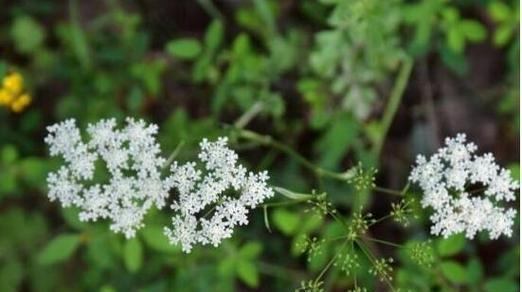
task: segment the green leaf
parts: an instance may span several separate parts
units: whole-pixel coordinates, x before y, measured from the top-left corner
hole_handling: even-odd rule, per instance
[[[173,40],[167,43],[166,47],[166,51],[173,56],[181,59],[190,60],[196,58],[201,52],[201,47],[200,43],[197,39],[189,38],[179,39]]]
[[[476,258],[472,258],[468,263],[467,267],[467,271],[469,278],[469,282],[472,283],[480,283],[483,276],[483,268],[481,262]]]
[[[283,232],[284,234],[289,235],[293,234],[296,230],[300,223],[300,217],[294,213],[291,212],[284,209],[277,209],[273,214],[274,224],[277,228]]]
[[[18,152],[15,146],[11,145],[6,145],[2,148],[1,153],[1,162],[4,164],[10,164],[14,162],[15,162],[18,157]]]
[[[460,24],[461,32],[465,35],[467,39],[473,42],[478,42],[484,40],[486,37],[486,29],[482,26],[480,22],[472,20],[463,20]]]
[[[253,288],[257,287],[259,282],[259,276],[257,267],[256,267],[252,261],[239,260],[236,265],[236,272],[238,277],[246,284],[250,287]]]
[[[44,265],[49,265],[65,261],[70,258],[75,251],[78,247],[80,242],[80,236],[76,234],[61,234],[48,243],[45,247],[39,254],[37,260],[39,264]]]
[[[500,1],[492,1],[488,7],[488,11],[493,20],[497,22],[502,22],[508,20],[511,15],[511,8],[506,4]]]
[[[501,47],[507,44],[513,35],[515,31],[515,27],[508,25],[501,25],[496,29],[494,33],[493,40],[495,45]]]
[[[180,252],[180,247],[169,243],[168,238],[164,235],[162,227],[157,226],[148,226],[142,229],[141,233],[146,244],[151,248],[159,252],[166,253],[176,253]]]
[[[21,53],[33,53],[40,47],[44,40],[45,36],[45,28],[32,18],[28,16],[20,16],[15,19],[10,31],[11,37],[17,51]]]
[[[209,51],[213,52],[221,45],[223,38],[224,31],[222,22],[218,20],[214,20],[210,25],[207,30],[204,37],[204,42],[205,46]]]
[[[134,237],[126,242],[123,250],[124,262],[126,267],[129,272],[133,273],[137,271],[141,268],[143,260],[143,254],[142,247],[141,243],[138,238]]]
[[[465,43],[465,41],[464,36],[461,31],[456,28],[451,28],[447,33],[446,38],[447,36],[447,44],[450,49],[457,53],[462,53],[464,49]]]
[[[460,76],[466,75],[469,70],[469,66],[467,61],[464,55],[456,52],[446,46],[441,46],[439,49],[439,53],[445,65]]]
[[[460,252],[464,247],[466,242],[466,238],[461,234],[456,234],[458,235],[453,235],[445,239],[440,239],[438,242],[437,246],[437,250],[441,256],[451,256],[456,254]]]
[[[443,275],[449,280],[457,284],[462,284],[468,282],[468,276],[466,270],[463,266],[458,263],[454,261],[445,261],[440,264],[440,267]]]
[[[518,291],[517,284],[513,281],[508,279],[498,278],[494,278],[487,281],[484,286],[484,291],[489,292],[500,292],[498,291],[507,292],[513,292]]]
[[[262,250],[262,246],[261,243],[257,242],[250,242],[242,246],[242,247],[239,251],[239,255],[242,259],[246,259],[250,260],[254,259],[258,257]]]

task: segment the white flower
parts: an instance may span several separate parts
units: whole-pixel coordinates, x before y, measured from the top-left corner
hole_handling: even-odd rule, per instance
[[[143,215],[154,205],[160,209],[164,206],[171,186],[161,178],[160,171],[165,161],[160,155],[160,147],[156,141],[157,125],[146,125],[144,121],[127,118],[125,127],[120,130],[116,128],[116,119],[103,120],[87,126],[88,142],[84,143],[73,118],[48,127],[48,135],[44,140],[49,146],[51,156],[62,156],[65,162],[58,172],[51,172],[48,176],[49,195],[50,200],[59,200],[64,207],[77,206],[80,210],[79,216],[82,221],[95,221],[101,218],[109,218],[112,222],[110,229],[118,233],[123,233],[127,237],[133,237],[137,229],[142,227]],[[104,161],[110,176],[108,182],[101,184],[93,179],[95,163],[98,158]]]
[[[171,188],[177,189],[178,198],[172,202],[171,206],[175,213],[170,228],[165,227],[164,232],[172,244],[180,244],[183,251],[189,253],[195,244],[211,244],[217,247],[223,239],[231,237],[235,226],[248,224],[248,212],[273,194],[273,190],[267,185],[268,176],[266,172],[257,173],[247,172],[246,168],[238,163],[238,154],[227,147],[228,138],[220,138],[213,143],[205,139],[200,143],[201,151],[198,156],[203,166],[199,169],[194,161],[181,165],[177,161],[171,164],[169,177],[162,177],[161,172],[166,160],[161,155],[161,149],[155,138],[159,128],[153,124],[147,124],[143,121],[127,118],[125,127],[119,130],[115,119],[106,119],[87,126],[88,141],[84,143],[73,118],[48,127],[48,135],[44,140],[49,146],[51,156],[62,156],[65,163],[58,171],[49,173],[47,180],[49,188],[48,196],[51,201],[58,200],[64,207],[75,206],[80,209],[79,217],[81,221],[96,221],[101,218],[111,220],[110,229],[117,233],[122,233],[128,238],[134,237],[137,230],[143,226],[143,218],[151,207],[164,208]],[[109,179],[104,183],[94,179],[95,163],[99,159],[104,161]]]
[[[454,138],[446,138],[445,146],[428,159],[421,155],[417,156],[416,165],[410,175],[410,181],[418,184],[424,193],[421,203],[424,208],[429,207],[433,208],[436,212],[429,217],[432,222],[431,233],[447,237],[451,235],[464,232],[466,236],[471,239],[480,231],[487,231],[491,239],[495,239],[502,235],[511,236],[513,222],[516,212],[513,208],[506,209],[498,205],[502,201],[508,201],[516,199],[514,193],[518,188],[518,183],[512,180],[509,170],[502,169],[495,163],[493,154],[475,155],[477,148],[475,144],[466,142],[466,135],[459,134]]]
[[[170,205],[177,214],[172,219],[173,223],[171,228],[165,228],[165,233],[173,244],[181,244],[183,251],[189,253],[195,244],[210,244],[217,247],[222,240],[231,237],[235,226],[248,224],[248,212],[266,199],[273,196],[273,190],[267,185],[268,175],[265,171],[258,174],[247,172],[245,167],[237,163],[238,155],[232,150],[227,147],[228,138],[220,138],[213,143],[205,139],[200,143],[201,151],[198,156],[202,163],[202,170],[196,169],[196,165],[193,161],[183,165],[173,164],[171,168],[171,176],[167,178],[177,191],[179,197]]]

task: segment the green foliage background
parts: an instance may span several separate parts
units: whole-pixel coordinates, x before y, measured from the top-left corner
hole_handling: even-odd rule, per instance
[[[20,115],[0,107],[0,291],[287,291],[299,288],[300,282],[315,278],[336,251],[334,244],[325,244],[320,252],[309,260],[296,248],[304,236],[329,237],[340,233],[343,226],[304,211],[304,206],[268,208],[265,219],[262,208],[253,212],[249,226],[238,230],[218,248],[195,248],[189,256],[167,242],[160,227],[169,223],[168,212],[152,212],[136,238],[129,241],[108,231],[107,223],[87,224],[78,221],[75,209],[63,209],[46,198],[46,174],[60,163],[49,158],[43,140],[46,125],[74,116],[82,127],[101,118],[135,116],[159,124],[162,149],[167,156],[182,140],[185,144],[177,159],[193,159],[199,139],[227,134],[227,128],[246,112],[254,111],[256,117],[245,127],[270,135],[324,168],[342,172],[360,161],[365,165],[378,167],[377,184],[400,189],[404,184],[416,153],[432,153],[445,136],[463,131],[485,151],[490,151],[518,177],[519,117],[519,1],[481,0],[397,0],[211,1],[109,0],[99,1],[5,0],[0,11],[0,49],[1,75],[9,71],[21,72],[34,103]],[[416,207],[417,217],[405,228],[390,220],[370,230],[380,238],[410,246],[426,241],[430,255],[410,257],[407,250],[378,246],[382,255],[393,257],[394,287],[416,291],[517,291],[519,272],[518,219],[513,237],[491,242],[484,235],[472,241],[456,236],[445,240],[429,236],[428,213]],[[242,158],[252,169],[269,169],[273,184],[308,193],[313,189],[327,192],[330,200],[347,219],[359,207],[378,215],[389,214],[394,196],[356,189],[340,182],[318,182],[293,159],[271,148],[235,143]],[[341,267],[333,267],[324,278],[325,291],[344,291],[354,287],[353,274],[357,275],[359,284],[374,292],[389,289],[366,272],[372,267],[360,254],[360,266],[347,277]],[[386,111],[404,65],[410,62],[414,69],[402,79],[405,89],[396,113],[386,120]],[[428,269],[411,258],[433,257],[433,264]],[[408,195],[419,198],[419,192]]]

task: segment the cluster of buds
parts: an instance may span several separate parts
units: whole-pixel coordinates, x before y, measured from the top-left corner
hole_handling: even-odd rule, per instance
[[[24,91],[24,83],[23,78],[20,73],[14,72],[6,74],[2,81],[2,85],[0,89],[0,106],[4,106],[8,108],[14,112],[18,113],[24,110],[31,102],[31,97],[28,93]]]

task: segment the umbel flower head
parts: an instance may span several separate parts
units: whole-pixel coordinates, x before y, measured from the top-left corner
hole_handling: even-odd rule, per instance
[[[516,213],[515,209],[500,206],[501,201],[511,201],[515,199],[515,192],[519,187],[518,183],[511,178],[510,171],[499,167],[491,153],[480,155],[475,154],[477,148],[474,143],[467,143],[465,134],[459,134],[454,138],[446,138],[444,147],[428,159],[420,154],[417,158],[416,164],[410,175],[410,181],[419,185],[424,193],[421,203],[424,208],[431,207],[435,211],[430,218],[433,224],[431,228],[431,234],[447,237],[451,235],[464,232],[467,238],[472,239],[479,231],[487,231],[491,239],[495,239],[503,234],[509,237],[512,235],[512,226]]]
[[[128,238],[133,237],[137,229],[143,226],[142,220],[147,211],[154,205],[158,208],[162,208],[165,204],[170,186],[167,181],[161,179],[160,170],[165,161],[160,155],[160,149],[155,137],[159,127],[155,125],[146,125],[144,121],[128,118],[124,129],[116,129],[116,123],[115,119],[102,120],[94,124],[88,124],[87,131],[89,138],[88,142],[83,141],[74,119],[69,119],[46,128],[49,133],[44,141],[49,145],[51,156],[62,156],[66,163],[58,171],[49,173],[47,180],[49,188],[48,195],[51,201],[58,200],[64,207],[73,206],[80,207],[80,221],[95,221],[99,219],[111,219],[110,229],[117,233],[123,233]],[[105,183],[94,182],[95,162],[100,159],[104,161],[110,177]]]
[[[165,205],[170,192],[174,187],[178,196],[171,206],[175,213],[172,219],[173,226],[165,227],[165,233],[172,244],[180,244],[183,251],[190,252],[194,243],[218,245],[224,239],[232,235],[234,226],[247,224],[249,211],[274,194],[272,189],[267,185],[268,176],[266,172],[256,173],[249,172],[237,162],[238,156],[235,152],[227,147],[227,138],[220,138],[213,143],[205,139],[200,143],[201,150],[199,157],[203,167],[199,168],[194,161],[181,165],[174,161],[167,177],[162,177],[161,172],[166,160],[161,156],[160,146],[156,141],[157,125],[147,124],[142,120],[127,118],[125,127],[121,129],[116,128],[116,119],[106,119],[87,126],[88,141],[84,142],[73,118],[48,127],[48,135],[45,140],[49,147],[51,156],[62,156],[65,163],[58,171],[49,173],[47,180],[49,189],[48,197],[53,201],[57,200],[65,207],[74,206],[80,209],[79,218],[83,221],[95,221],[108,218],[111,222],[110,229],[117,233],[122,233],[128,238],[134,237],[137,230],[143,226],[143,219],[148,210],[154,206],[161,210]],[[95,168],[97,160],[103,160],[108,173],[108,179],[102,183],[95,178]]]
[[[213,143],[205,139],[200,144],[201,151],[198,155],[202,165],[199,169],[194,161],[181,165],[174,163],[171,167],[171,176],[166,180],[177,189],[179,197],[172,203],[171,207],[176,213],[172,219],[172,224],[171,228],[165,227],[165,233],[173,244],[180,244],[183,251],[189,253],[195,244],[210,244],[217,247],[222,240],[231,237],[235,226],[248,224],[248,214],[250,209],[254,208],[266,199],[272,197],[274,192],[267,184],[268,177],[267,172],[255,173],[249,172],[237,162],[238,158],[237,154],[227,147],[227,138],[220,138]]]

